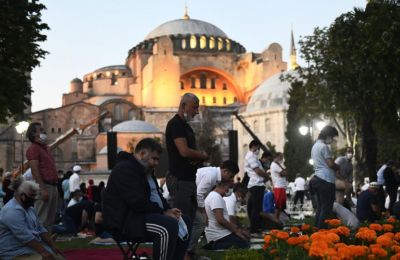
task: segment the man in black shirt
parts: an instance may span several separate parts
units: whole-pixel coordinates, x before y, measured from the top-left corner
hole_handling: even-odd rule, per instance
[[[378,196],[377,196],[380,186],[377,182],[373,182],[369,184],[369,188],[361,193],[358,198],[357,203],[357,210],[356,215],[360,222],[368,221],[369,222],[373,222],[379,219],[381,213],[378,202]]]
[[[167,183],[168,189],[172,197],[172,202],[174,207],[181,209],[183,214],[187,215],[193,221],[197,207],[196,190],[196,185],[195,183],[197,167],[198,164],[207,160],[209,156],[205,152],[197,150],[196,145],[195,135],[192,128],[188,123],[199,113],[199,100],[193,93],[187,93],[182,96],[177,114],[168,122],[166,129],[166,142],[169,159],[169,175],[167,178]]]

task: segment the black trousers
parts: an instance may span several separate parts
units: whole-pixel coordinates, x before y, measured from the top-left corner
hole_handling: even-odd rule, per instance
[[[393,187],[387,188],[386,186],[386,192],[388,195],[390,200],[389,204],[389,208],[388,209],[391,215],[392,214],[394,213],[392,211],[394,203],[397,201],[398,189],[398,187]]]
[[[310,182],[312,189],[316,196],[317,200],[317,209],[315,219],[315,226],[319,228],[327,228],[327,223],[326,225],[325,220],[333,216],[332,210],[335,199],[335,184],[326,181],[314,175]]]
[[[260,214],[262,211],[263,198],[264,194],[265,188],[264,186],[255,186],[250,188],[249,187],[249,192],[248,205],[247,209],[250,222],[250,233],[254,233],[258,232],[261,227],[262,219]]]
[[[153,259],[158,260],[179,260],[184,259],[185,253],[188,246],[189,240],[182,241],[178,236],[178,222],[175,218],[159,214],[149,214],[145,216],[146,234],[146,240],[150,240],[153,241]],[[187,217],[183,216],[186,223],[188,223]]]
[[[304,190],[298,190],[300,191],[296,191],[294,199],[294,205],[297,205],[298,200],[300,199],[300,205],[302,206],[304,203],[304,194],[305,194]]]

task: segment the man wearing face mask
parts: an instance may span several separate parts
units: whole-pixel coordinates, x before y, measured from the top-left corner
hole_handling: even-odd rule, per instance
[[[61,252],[52,240],[48,231],[46,230],[38,219],[36,212],[33,206],[38,195],[39,189],[38,184],[32,181],[24,181],[22,177],[18,177],[11,185],[15,191],[15,196],[0,210],[0,258],[5,260],[14,259],[64,259]]]
[[[204,200],[216,184],[221,181],[229,181],[233,182],[234,177],[239,171],[239,167],[234,161],[228,160],[222,163],[220,167],[207,167],[199,168],[196,174],[197,196],[197,202],[198,206],[195,218],[193,223],[191,240],[189,244],[188,251],[188,255],[193,255],[198,241],[207,223],[207,217],[204,204]]]
[[[248,199],[248,213],[250,221],[250,233],[257,233],[260,231],[262,220],[261,222],[261,217],[263,198],[265,187],[264,183],[268,176],[264,170],[258,157],[260,150],[261,145],[259,141],[255,140],[252,140],[249,145],[249,150],[245,157],[245,170],[249,177],[249,181],[247,187],[249,191],[250,195]]]
[[[336,202],[342,205],[346,201],[350,206],[354,205],[351,199],[351,195],[353,188],[352,184],[353,182],[353,167],[352,163],[353,153],[353,149],[347,146],[345,155],[337,158],[334,162],[339,166],[340,170],[336,176],[335,187],[336,185]]]
[[[315,226],[319,228],[326,228],[327,226],[325,220],[331,217],[332,213],[333,204],[335,200],[335,173],[339,170],[339,166],[334,162],[330,147],[329,145],[334,141],[334,137],[338,137],[338,131],[333,126],[325,126],[321,131],[318,137],[318,139],[313,146],[311,152],[311,156],[315,173],[310,182],[310,185],[317,198],[317,208],[315,220]]]
[[[241,183],[235,183],[233,189],[233,191],[231,195],[226,194],[226,196],[222,198],[225,200],[227,210],[229,217],[229,221],[234,224],[240,227],[242,225],[241,224],[237,216],[236,217],[236,212],[239,207],[241,202],[244,202],[246,197],[247,191],[247,189],[245,185]]]
[[[113,169],[109,177],[102,201],[103,211],[103,221],[105,229],[112,234],[115,239],[120,240],[128,239],[136,241],[153,241],[153,259],[166,260],[182,260],[185,254],[188,242],[187,237],[181,237],[178,223],[182,217],[187,224],[188,220],[183,216],[181,210],[176,208],[170,208],[166,201],[162,196],[160,189],[153,173],[154,169],[158,164],[162,149],[160,144],[152,138],[144,138],[136,145],[134,155],[123,152],[118,153],[119,160]]]
[[[197,208],[196,183],[196,172],[199,165],[209,158],[206,152],[197,150],[195,135],[192,128],[188,123],[199,113],[199,100],[193,93],[187,93],[182,96],[177,114],[167,123],[165,134],[169,160],[169,174],[166,181],[172,200],[173,206],[182,210],[183,214],[187,215],[193,222]]]
[[[49,232],[51,232],[57,211],[58,195],[57,186],[58,176],[53,157],[47,144],[47,135],[40,123],[34,122],[29,125],[25,136],[30,140],[31,144],[27,150],[26,154],[32,173],[33,178],[39,185],[40,190],[39,197],[35,204],[35,208],[41,222]]]
[[[287,199],[286,194],[287,183],[286,178],[286,171],[283,165],[283,155],[281,152],[277,152],[274,157],[274,161],[271,164],[271,174],[275,204],[276,209],[275,214],[276,219],[280,220],[280,215],[283,210],[286,209],[286,206]]]

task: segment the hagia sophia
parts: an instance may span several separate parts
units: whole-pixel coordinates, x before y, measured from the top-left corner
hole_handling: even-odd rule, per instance
[[[163,140],[166,123],[176,113],[181,96],[188,91],[199,96],[200,105],[208,108],[219,126],[215,131],[223,160],[228,158],[228,130],[238,130],[239,164],[242,168],[242,158],[247,150],[247,144],[251,141],[251,137],[233,115],[234,111],[240,113],[263,142],[270,142],[275,145],[277,150],[282,151],[285,143],[286,115],[289,83],[280,81],[280,76],[296,67],[296,54],[292,32],[289,62],[285,62],[282,56],[282,46],[277,43],[271,43],[259,54],[247,50],[236,39],[232,39],[222,30],[216,26],[204,21],[193,19],[186,12],[183,18],[169,21],[155,28],[144,39],[129,50],[126,58],[121,64],[102,67],[86,73],[80,78],[73,79],[70,83],[70,91],[62,95],[62,106],[55,108],[50,108],[28,114],[29,120],[41,122],[50,140],[54,140],[71,128],[76,128],[92,119],[104,111],[109,111],[108,115],[79,135],[74,136],[53,150],[58,168],[67,169],[78,162],[86,172],[103,172],[107,170],[107,131],[118,132],[118,149],[126,150],[143,137],[155,137]],[[21,136],[15,132],[15,124],[0,128],[0,167],[10,170],[21,164]],[[25,151],[28,146],[29,140],[25,139]]]

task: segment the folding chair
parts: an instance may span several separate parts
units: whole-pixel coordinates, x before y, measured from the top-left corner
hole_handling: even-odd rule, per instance
[[[120,250],[123,255],[123,260],[136,259],[140,259],[140,257],[136,252],[140,244],[140,242],[126,241],[117,241],[116,239],[116,242]]]

